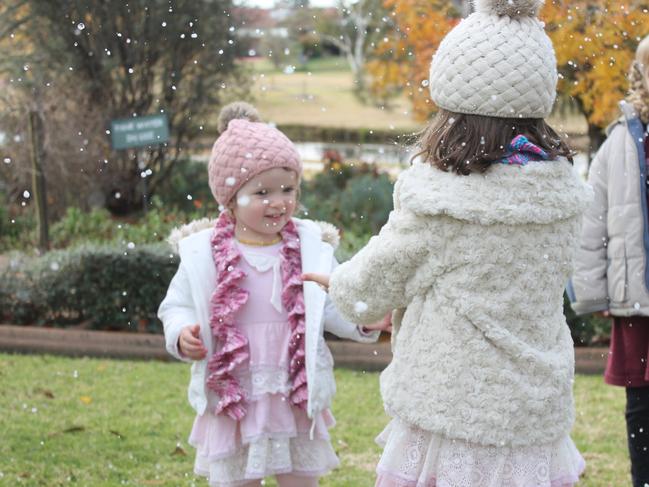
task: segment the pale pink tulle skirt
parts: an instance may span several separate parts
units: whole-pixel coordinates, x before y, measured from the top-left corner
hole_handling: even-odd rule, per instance
[[[585,462],[569,436],[549,445],[521,447],[495,447],[479,445],[459,440],[453,440],[412,426],[398,419],[393,419],[377,438],[376,442],[385,448],[378,465],[376,487],[571,487],[577,482],[585,467]]]
[[[282,394],[266,394],[248,406],[247,415],[240,421],[236,421],[227,416],[208,413],[196,417],[188,442],[196,448],[195,473],[207,477],[211,486],[218,487],[234,486],[273,475],[288,473],[309,476],[322,476],[339,465],[339,461],[331,445],[328,430],[336,421],[327,409],[315,419],[313,441],[308,437],[312,423],[303,410],[291,406]]]

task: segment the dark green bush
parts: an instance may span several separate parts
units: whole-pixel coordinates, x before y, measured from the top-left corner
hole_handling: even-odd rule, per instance
[[[611,320],[592,315],[577,316],[571,308],[567,295],[564,293],[564,312],[575,346],[607,345],[610,340],[611,328]]]
[[[301,202],[309,219],[329,221],[345,232],[351,232],[359,236],[377,233],[387,220],[392,207],[392,198],[393,184],[387,175],[379,173],[373,167],[366,164],[350,165],[338,162],[333,162],[326,165],[324,171],[318,174],[312,180],[303,182]]]
[[[393,190],[393,184],[386,174],[367,174],[350,179],[344,190],[339,196],[341,221],[343,229],[359,234],[376,234],[388,220],[389,215],[393,208],[392,196]]]
[[[21,324],[50,324],[62,326],[84,322],[94,329],[108,329],[161,331],[161,326],[156,317],[157,308],[178,265],[178,259],[165,244],[138,246],[98,246],[88,245],[69,250],[53,251],[41,257],[13,256],[9,265],[0,277],[0,302],[2,318],[5,322]]]
[[[180,160],[174,166],[171,174],[156,190],[156,197],[159,201],[162,208],[168,211],[171,207],[176,211],[187,213],[199,212],[203,216],[217,213],[218,206],[211,193],[208,183],[207,163],[188,160]]]
[[[9,207],[2,204],[2,196],[0,193],[0,252],[4,252],[12,249],[29,247],[33,245],[36,239],[36,221],[32,211],[28,208],[24,209],[18,213],[10,211]]]

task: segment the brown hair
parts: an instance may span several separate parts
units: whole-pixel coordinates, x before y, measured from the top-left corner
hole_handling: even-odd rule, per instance
[[[416,145],[420,150],[414,157],[423,156],[423,160],[447,172],[451,171],[461,175],[467,175],[473,172],[485,173],[493,162],[507,155],[507,146],[515,136],[520,134],[526,136],[530,141],[543,149],[553,160],[560,156],[566,157],[571,163],[573,153],[566,143],[543,119],[529,118],[499,118],[489,116],[462,114],[440,109],[428,127],[419,134]]]

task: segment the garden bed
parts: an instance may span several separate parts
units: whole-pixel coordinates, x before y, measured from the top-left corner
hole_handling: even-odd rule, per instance
[[[44,353],[58,355],[134,359],[173,360],[166,352],[162,335],[128,332],[117,332],[23,326],[0,325],[0,351],[18,353]],[[382,370],[391,360],[390,342],[383,341],[373,344],[363,344],[341,340],[329,340],[328,344],[333,354],[336,365],[360,370],[375,371]],[[603,372],[609,349],[598,347],[575,347],[576,372],[587,374],[598,374]]]

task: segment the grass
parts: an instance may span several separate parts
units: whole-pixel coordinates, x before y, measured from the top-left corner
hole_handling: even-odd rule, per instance
[[[327,57],[311,60],[291,74],[286,74],[274,68],[271,62],[265,59],[259,59],[243,61],[249,68],[253,81],[252,92],[255,104],[264,118],[277,124],[296,124],[316,126],[394,130],[399,133],[413,132],[423,128],[423,123],[412,118],[410,101],[404,96],[392,100],[389,107],[361,103],[353,93],[353,78],[344,58]],[[550,124],[559,131],[574,134],[584,134],[588,130],[583,116],[563,114],[556,112],[549,119]]]
[[[317,126],[394,130],[399,132],[414,131],[420,124],[410,117],[410,103],[404,96],[392,102],[390,107],[380,107],[370,104],[363,104],[353,94],[353,77],[344,60],[335,58],[326,58],[318,61],[312,61],[291,74],[287,74],[275,69],[266,60],[254,61],[247,61],[253,81],[253,91],[254,103],[266,120],[279,124],[297,124]]]
[[[0,354],[0,412],[0,486],[51,486],[69,485],[92,486],[136,485],[141,486],[207,486],[206,482],[192,475],[193,450],[186,442],[193,416],[185,398],[189,369],[185,364],[173,363],[122,361]],[[369,487],[373,485],[373,470],[381,452],[372,440],[388,420],[382,410],[378,389],[378,374],[337,369],[338,393],[333,407],[338,423],[332,431],[333,442],[343,466],[321,482],[322,487]],[[572,436],[588,462],[586,475],[579,486],[598,487],[629,485],[623,414],[624,390],[604,385],[600,377],[580,375],[576,381],[577,422]],[[272,480],[265,485],[276,485]]]
[[[296,64],[294,67],[297,72],[309,72],[313,73],[338,71],[343,72],[349,72],[349,65],[343,57],[327,56],[325,57],[309,59],[305,64]],[[272,73],[281,71],[272,63],[270,59],[264,58],[243,58],[238,61],[242,64],[251,67],[256,73]]]

